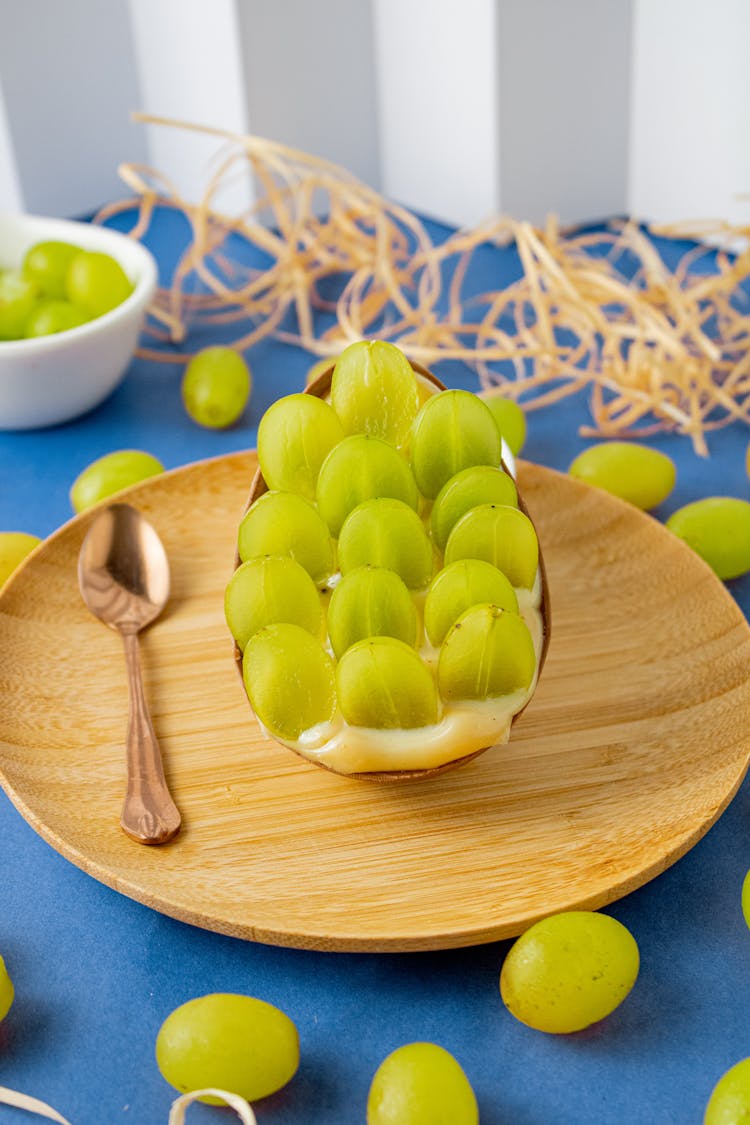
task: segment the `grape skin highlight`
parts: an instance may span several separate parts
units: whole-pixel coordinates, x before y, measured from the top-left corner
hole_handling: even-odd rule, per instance
[[[269,489],[295,491],[310,500],[314,500],[317,481],[321,466],[330,452],[344,437],[343,426],[332,408],[323,400],[308,394],[301,393],[283,397],[272,404],[262,417],[258,431],[258,458],[261,471]]]
[[[419,403],[416,379],[408,360],[398,348],[384,341],[361,341],[346,348],[337,361],[332,375],[331,401],[347,433],[366,433],[401,446],[408,438],[411,425],[417,414]]]
[[[314,583],[302,566],[290,557],[265,556],[243,563],[235,571],[225,591],[225,617],[239,648],[244,649],[249,639],[260,629],[269,624],[288,623],[299,625],[314,636],[319,636],[322,626],[322,614],[318,591]]]
[[[319,642],[298,625],[283,623],[265,626],[253,635],[248,642],[243,655],[243,680],[253,709],[258,717],[271,733],[282,740],[297,740],[304,731],[332,719],[336,708],[335,675],[334,662]]]
[[[244,561],[266,555],[290,556],[298,562],[317,583],[325,582],[333,572],[334,564],[333,549],[328,529],[314,506],[302,497],[292,492],[272,491],[263,494],[254,502],[240,524],[238,538],[239,556]]]
[[[381,566],[395,571],[410,589],[420,589],[428,584],[433,572],[433,552],[431,543],[417,514],[403,502],[388,498],[378,498],[361,503],[348,516],[341,530],[338,547],[339,563],[342,574],[362,565]]]
[[[478,465],[499,466],[501,459],[501,436],[489,407],[481,399],[467,391],[447,390],[434,395],[425,402],[415,420],[411,440],[411,463],[417,485],[422,495],[433,500],[448,480],[463,469]]]
[[[327,624],[332,647],[338,660],[357,641],[376,636],[391,636],[413,647],[417,640],[417,613],[409,591],[400,577],[393,571],[380,567],[364,566],[356,568],[343,577],[334,590],[328,609]]]
[[[380,729],[409,729],[434,724],[438,717],[438,700],[432,676],[414,649],[401,641],[390,637],[375,637],[360,641],[347,650],[339,662],[337,672],[337,688],[340,707],[345,720],[352,726],[373,727]]]
[[[402,501],[416,511],[418,504],[418,491],[408,463],[393,447],[383,440],[367,435],[353,435],[340,442],[328,455],[322,465],[317,482],[316,495],[319,510],[334,537],[338,536],[347,517],[357,506],[367,500],[386,497]]]

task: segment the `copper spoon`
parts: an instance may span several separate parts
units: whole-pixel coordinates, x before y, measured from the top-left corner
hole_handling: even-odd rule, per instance
[[[168,600],[170,583],[168,560],[162,543],[152,525],[130,505],[119,503],[107,507],[94,519],[81,547],[78,568],[79,585],[84,601],[93,614],[122,635],[124,645],[129,687],[129,717],[126,742],[127,788],[121,816],[121,826],[128,836],[139,843],[160,844],[169,841],[179,831],[181,819],[167,786],[159,747],[150,718],[143,688],[137,634],[159,615]]]

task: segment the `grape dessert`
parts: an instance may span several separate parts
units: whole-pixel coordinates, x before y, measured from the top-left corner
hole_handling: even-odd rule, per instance
[[[548,598],[536,532],[502,456],[504,442],[494,414],[480,398],[465,390],[450,390],[388,342],[353,343],[304,393],[284,397],[271,406],[258,427],[258,469],[238,532],[235,572],[226,588],[225,613],[247,696],[263,732],[315,763],[347,776],[384,780],[423,777],[465,762],[509,738],[511,724],[534,693],[548,643]]]

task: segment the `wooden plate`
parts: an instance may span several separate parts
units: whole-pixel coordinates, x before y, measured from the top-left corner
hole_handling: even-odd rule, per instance
[[[90,516],[76,517],[33,554],[0,596],[0,782],[23,815],[50,844],[96,878],[145,904],[196,925],[262,942],[328,950],[412,950],[454,947],[516,935],[538,918],[557,910],[604,905],[658,874],[699,839],[727,805],[745,773],[750,752],[750,628],[730,595],[703,563],[658,523],[605,494],[541,467],[520,463],[520,485],[540,533],[550,584],[553,624],[548,661],[537,692],[508,744],[440,777],[391,787],[347,779],[317,768],[259,735],[239,682],[223,617],[223,589],[233,570],[235,532],[256,463],[251,454],[238,454],[174,471],[131,490],[128,498],[150,518],[164,539],[173,569],[173,597],[163,617],[142,637],[146,687],[184,829],[172,845],[149,849],[129,841],[117,825],[124,783],[123,740],[126,718],[126,680],[119,638],[89,615],[78,594],[75,562]]]

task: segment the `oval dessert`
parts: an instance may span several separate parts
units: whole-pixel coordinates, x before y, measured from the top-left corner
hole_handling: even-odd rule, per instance
[[[258,469],[239,529],[236,568],[226,590],[225,611],[248,699],[263,730],[277,741],[319,765],[349,776],[386,780],[426,776],[469,760],[484,750],[507,741],[512,723],[534,693],[548,644],[548,597],[536,532],[502,456],[502,438],[494,415],[480,398],[465,390],[450,390],[388,342],[353,343],[305,392],[278,399],[264,415],[258,430]]]

